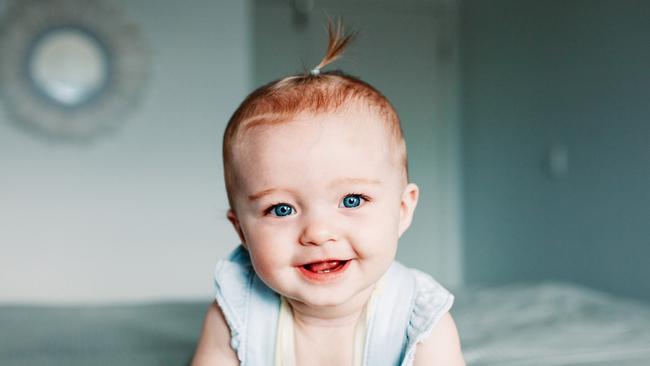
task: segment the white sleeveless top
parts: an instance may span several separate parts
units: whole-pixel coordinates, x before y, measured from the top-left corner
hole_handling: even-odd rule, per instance
[[[372,366],[411,366],[414,358],[417,344],[428,336],[441,317],[450,310],[454,297],[450,293],[428,275],[394,262],[383,277],[380,291],[375,291],[365,310],[365,316],[360,323],[355,340],[355,365]],[[231,344],[242,366],[262,366],[275,365],[290,366],[294,356],[292,327],[293,319],[288,304],[282,305],[282,298],[262,282],[253,271],[248,252],[240,245],[227,259],[218,261],[215,270],[215,297],[223,313],[231,333]]]
[[[291,307],[283,296],[281,302],[276,336],[275,359],[274,366],[296,366],[295,355],[294,322],[293,313]],[[364,347],[368,330],[373,314],[376,297],[380,290],[382,280],[375,286],[367,303],[365,304],[355,328],[354,343],[354,356],[352,366],[363,366],[363,361]]]

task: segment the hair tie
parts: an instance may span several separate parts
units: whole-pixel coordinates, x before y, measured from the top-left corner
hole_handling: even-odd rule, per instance
[[[318,67],[316,67],[310,71],[310,74],[313,76],[318,76],[320,73],[320,68]]]

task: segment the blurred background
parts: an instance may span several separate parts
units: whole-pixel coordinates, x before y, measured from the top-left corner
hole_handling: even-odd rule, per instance
[[[177,299],[210,300],[212,291],[211,273],[216,260],[228,254],[239,242],[225,218],[227,207],[221,169],[221,134],[231,113],[252,88],[284,75],[309,69],[319,61],[326,45],[324,26],[329,15],[361,33],[345,57],[334,65],[375,85],[394,103],[402,119],[407,140],[413,181],[419,184],[423,195],[412,227],[400,243],[399,260],[430,273],[449,288],[522,282],[565,281],[636,299],[650,300],[650,113],[650,1],[409,0],[344,0],[154,1],[105,1],[113,16],[102,16],[101,7],[71,6],[75,1],[0,1],[1,30],[0,183],[0,303],[77,303]],[[45,37],[62,17],[80,21],[83,37],[71,46],[91,51],[79,67],[87,72],[80,82],[60,63],[67,40]],[[57,82],[62,80],[81,90],[82,99],[65,99]],[[69,11],[57,13],[52,4]]]

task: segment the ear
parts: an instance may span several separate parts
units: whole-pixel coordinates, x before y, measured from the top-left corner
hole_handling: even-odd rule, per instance
[[[246,243],[243,232],[242,232],[239,220],[237,217],[235,212],[231,209],[229,209],[227,213],[227,217],[233,226],[239,237],[243,246],[246,247]]]
[[[400,208],[399,235],[400,237],[409,227],[412,221],[413,215],[418,202],[419,194],[419,188],[413,183],[409,183],[405,187],[401,197]]]

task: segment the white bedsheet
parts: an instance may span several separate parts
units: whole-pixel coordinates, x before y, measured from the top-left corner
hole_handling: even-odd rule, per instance
[[[465,358],[469,366],[502,365],[543,365],[547,366],[564,365],[650,365],[650,304],[620,298],[574,285],[558,283],[547,283],[535,285],[512,285],[494,288],[456,291],[457,299],[452,312],[459,328]]]

